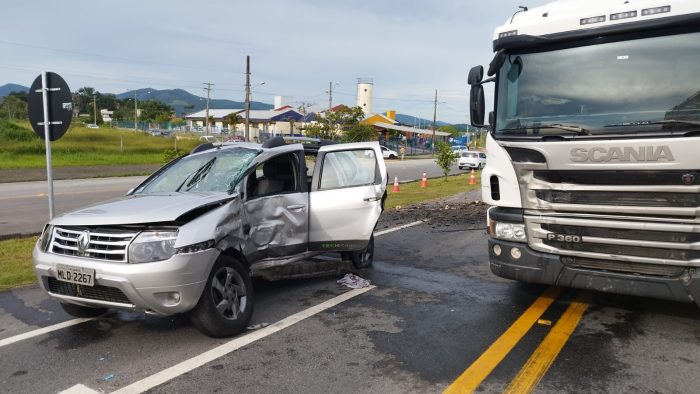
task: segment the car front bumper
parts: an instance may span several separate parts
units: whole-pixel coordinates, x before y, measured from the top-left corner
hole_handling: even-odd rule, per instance
[[[176,254],[167,260],[148,263],[134,264],[109,262],[77,257],[46,253],[35,247],[33,253],[34,267],[41,287],[53,297],[63,302],[92,307],[100,307],[125,310],[142,311],[162,315],[167,315],[185,312],[195,307],[202,292],[212,266],[220,252],[216,249],[209,249],[194,253]],[[57,281],[57,264],[62,264],[95,270],[95,286],[76,285],[66,282]]]
[[[489,258],[491,271],[498,276],[525,282],[560,286],[645,297],[649,297],[684,302],[694,302],[700,306],[700,272],[691,268],[686,269],[683,274],[677,277],[668,277],[577,268],[571,267],[564,264],[561,256],[538,252],[530,248],[524,243],[496,240],[489,237]],[[520,258],[514,259],[511,253],[512,248],[520,249]],[[501,255],[494,254],[494,247],[497,243],[501,248]]]

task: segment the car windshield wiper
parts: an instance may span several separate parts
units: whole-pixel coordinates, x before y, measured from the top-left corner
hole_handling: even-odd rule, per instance
[[[571,132],[577,135],[588,135],[590,134],[589,130],[577,126],[557,124],[540,124],[536,125],[526,125],[507,128],[499,129],[499,131],[515,131],[531,129],[535,130],[539,130],[545,128],[552,128],[560,130],[567,131]]]
[[[666,120],[652,121],[647,121],[629,122],[606,125],[603,127],[619,127],[640,126],[651,125],[674,124],[680,124],[696,126],[700,126],[700,121],[687,120],[675,119],[670,119]]]
[[[194,185],[200,181],[208,172],[211,168],[216,160],[216,157],[214,157],[208,161],[191,175],[186,178],[174,192],[178,192],[185,186],[187,187],[186,191],[190,189]]]

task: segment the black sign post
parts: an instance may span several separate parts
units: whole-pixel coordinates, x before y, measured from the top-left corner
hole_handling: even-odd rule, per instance
[[[51,141],[55,141],[64,135],[68,128],[72,119],[72,99],[70,90],[64,80],[57,74],[50,72],[43,72],[34,81],[31,86],[28,99],[28,109],[30,122],[36,134],[41,138],[45,140],[46,150],[47,176],[49,204],[49,219],[54,218],[53,179],[51,157]]]

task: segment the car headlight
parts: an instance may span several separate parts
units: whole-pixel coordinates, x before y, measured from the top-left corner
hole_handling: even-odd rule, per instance
[[[168,230],[166,231],[145,231],[139,234],[132,242],[129,246],[129,263],[143,263],[166,260],[173,256],[175,252],[174,244],[177,238],[177,231]]]
[[[527,240],[525,228],[524,224],[501,222],[492,222],[490,229],[491,236],[495,238],[512,241],[521,242],[526,242]]]
[[[47,224],[44,229],[38,241],[39,243],[39,249],[44,252],[46,252],[49,246],[53,233],[53,226],[49,224]]]

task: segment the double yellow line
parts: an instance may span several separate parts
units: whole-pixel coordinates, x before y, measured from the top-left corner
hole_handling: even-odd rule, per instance
[[[481,383],[509,353],[540,318],[562,292],[561,288],[550,287],[468,368],[444,391],[445,394],[468,393],[473,392]],[[578,324],[589,303],[590,295],[584,292],[578,295],[531,356],[505,391],[509,393],[520,393],[531,392],[539,382],[551,365]]]

